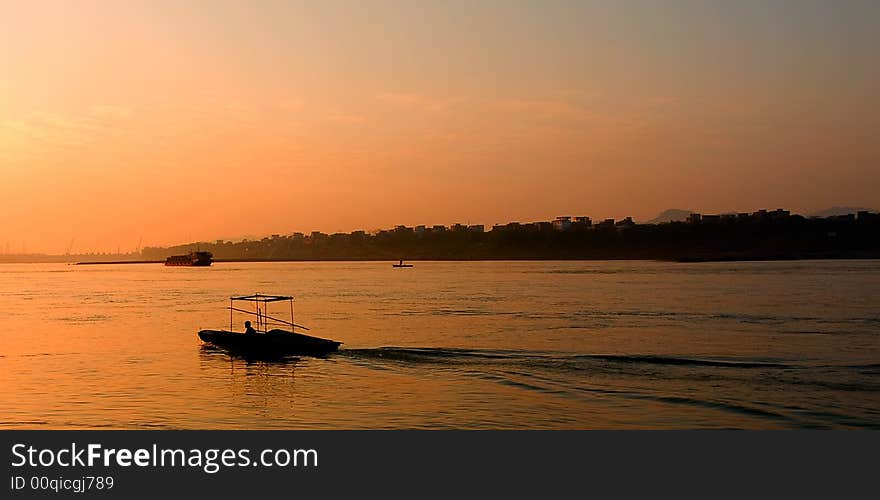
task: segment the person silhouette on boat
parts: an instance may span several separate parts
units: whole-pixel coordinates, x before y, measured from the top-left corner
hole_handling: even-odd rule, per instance
[[[245,328],[245,334],[250,335],[256,335],[257,331],[251,326],[251,322],[246,320],[244,324]]]

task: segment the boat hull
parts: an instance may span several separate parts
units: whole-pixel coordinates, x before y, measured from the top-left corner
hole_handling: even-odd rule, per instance
[[[308,355],[321,355],[336,351],[342,343],[326,339],[280,330],[271,330],[267,333],[247,334],[218,330],[203,330],[198,332],[199,338],[203,341],[236,353],[244,354],[280,356],[301,354]]]
[[[212,265],[212,261],[202,261],[186,262],[166,261],[164,265],[167,266],[172,266],[195,267],[206,267]]]

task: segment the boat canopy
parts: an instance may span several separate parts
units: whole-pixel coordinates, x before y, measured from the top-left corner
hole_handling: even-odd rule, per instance
[[[254,316],[256,320],[256,330],[266,332],[273,326],[289,326],[294,333],[296,328],[300,328],[305,330],[309,330],[308,328],[294,323],[294,319],[293,296],[267,295],[256,293],[252,295],[230,297],[230,331],[233,331],[233,312],[238,312]],[[279,302],[284,301],[289,302],[290,321],[268,315],[268,304],[272,302]],[[241,301],[255,303],[255,310],[251,311],[234,307],[235,301]]]
[[[232,301],[268,302],[285,301],[293,300],[295,298],[291,296],[263,295],[262,294],[255,294],[247,296],[230,297],[231,302]]]

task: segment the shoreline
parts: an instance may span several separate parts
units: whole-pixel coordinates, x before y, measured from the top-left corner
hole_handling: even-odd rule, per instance
[[[525,258],[511,258],[507,257],[491,258],[471,258],[467,259],[453,258],[438,258],[406,259],[410,262],[490,262],[494,261],[523,262],[545,261],[550,262],[603,261],[646,261],[680,263],[761,262],[786,261],[829,260],[880,260],[880,255],[840,255],[836,256],[820,255],[786,256],[720,256],[693,256],[646,258],[623,257],[583,258],[547,258],[543,257]],[[159,264],[164,264],[165,260],[118,260],[84,261],[71,262],[60,260],[22,260],[20,261],[0,261],[0,264],[64,264],[77,266],[100,265]],[[369,258],[357,259],[347,258],[341,259],[326,258],[322,259],[308,258],[300,259],[215,259],[213,263],[247,263],[304,262],[397,262],[393,259],[383,259]]]

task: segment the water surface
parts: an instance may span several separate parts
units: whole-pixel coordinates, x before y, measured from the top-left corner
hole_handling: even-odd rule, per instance
[[[312,263],[220,263],[210,268],[168,268],[158,265],[0,265],[0,312],[5,330],[0,343],[0,428],[658,428],[859,428],[880,427],[880,261],[802,261],[792,262],[682,264],[651,262],[416,262],[412,269],[394,269],[386,262]],[[311,333],[344,342],[341,352],[325,358],[300,357],[281,363],[238,359],[203,346],[195,334],[199,329],[229,327],[228,296],[255,292],[296,295],[296,322],[311,327]],[[247,318],[236,314],[236,326]]]

